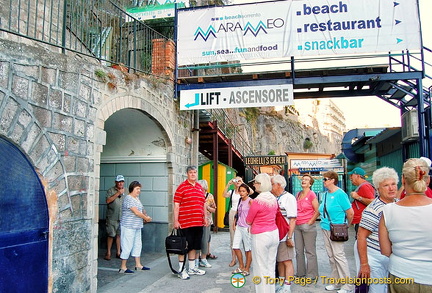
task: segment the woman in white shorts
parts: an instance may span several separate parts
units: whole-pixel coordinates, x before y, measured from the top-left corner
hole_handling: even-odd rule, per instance
[[[250,192],[250,187],[242,182],[238,189],[240,196],[240,200],[238,204],[237,211],[233,224],[234,233],[233,244],[233,249],[236,255],[239,262],[239,267],[231,273],[240,273],[245,276],[249,275],[250,268],[252,260],[251,245],[251,241],[250,226],[246,223],[246,219],[252,200],[249,196]],[[246,264],[244,264],[243,259],[242,253],[240,249],[242,243],[243,243],[246,257]]]

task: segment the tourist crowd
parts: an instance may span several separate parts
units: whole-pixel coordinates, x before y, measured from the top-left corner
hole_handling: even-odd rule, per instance
[[[429,229],[432,212],[432,203],[429,172],[432,162],[426,158],[408,159],[403,166],[401,178],[402,187],[398,190],[399,176],[393,168],[381,167],[372,173],[372,184],[366,180],[366,172],[358,166],[348,173],[355,190],[348,194],[339,187],[339,175],[333,171],[323,172],[322,177],[325,190],[319,197],[311,190],[316,178],[308,173],[301,176],[301,191],[294,195],[286,192],[286,178],[280,175],[270,176],[264,173],[258,174],[253,181],[253,188],[244,183],[241,177],[235,177],[228,182],[222,195],[229,200],[228,220],[232,258],[228,266],[233,267],[232,274],[250,275],[273,278],[278,277],[285,281],[271,284],[263,282],[255,284],[256,292],[291,292],[291,281],[295,278],[315,279],[319,277],[316,244],[318,218],[331,270],[330,277],[336,279],[357,278],[359,282],[326,285],[325,290],[341,293],[360,292],[432,292],[432,282],[428,275],[432,268],[432,234]],[[179,279],[187,280],[192,275],[203,275],[207,273],[201,268],[212,268],[207,259],[217,257],[210,253],[210,228],[216,208],[215,199],[208,191],[208,182],[198,179],[196,167],[190,165],[187,169],[187,178],[177,189],[174,195],[174,228],[180,230],[187,238],[189,250],[186,257],[179,255]],[[140,184],[134,181],[129,188],[130,193],[123,202],[120,227],[115,227],[109,235],[111,245],[116,234],[115,230],[121,229],[121,255],[117,246],[117,256],[123,260],[119,273],[134,273],[125,267],[126,261],[131,254],[136,260],[135,270],[148,270],[141,263],[139,258],[141,249],[140,232],[143,222],[151,221],[138,199]],[[354,252],[356,275],[352,277],[344,248],[347,242],[336,237],[348,232],[343,229],[354,225],[355,237]],[[278,217],[279,212],[289,228],[283,234]],[[109,195],[121,196],[123,190],[121,185],[116,194],[114,189]],[[399,285],[397,280],[402,278],[414,280]],[[108,251],[106,259],[112,254]]]

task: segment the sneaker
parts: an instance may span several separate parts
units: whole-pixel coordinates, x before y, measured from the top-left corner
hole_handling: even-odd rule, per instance
[[[325,290],[330,291],[338,290],[341,288],[336,286],[336,285],[330,284],[332,285],[327,285],[325,288]]]
[[[284,287],[279,284],[275,284],[275,292],[277,293],[281,293],[283,288]]]
[[[187,273],[190,275],[204,275],[206,272],[203,270],[196,268],[191,268],[193,269],[188,269]]]
[[[199,267],[203,267],[210,268],[213,266],[209,264],[207,260],[208,259],[203,259],[199,261]]]
[[[353,293],[354,291],[355,290],[351,290],[341,289],[336,292],[338,293]]]
[[[129,269],[123,270],[125,269],[119,269],[118,273],[125,274],[132,274],[135,272]]]
[[[291,286],[289,285],[284,285],[280,288],[282,289],[278,292],[281,293],[291,293]]]
[[[190,277],[186,271],[187,270],[183,270],[182,272],[178,274],[178,277],[183,280],[187,280],[191,278]]]

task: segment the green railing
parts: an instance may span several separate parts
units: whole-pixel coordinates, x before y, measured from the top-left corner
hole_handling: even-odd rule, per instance
[[[136,1],[119,0],[115,1],[99,0],[64,0],[56,1],[34,0],[5,0],[2,4],[4,9],[0,10],[0,30],[15,35],[60,48],[64,52],[69,51],[92,57],[103,61],[105,65],[117,64],[121,63],[134,70],[146,73],[152,74],[152,56],[160,54],[162,56],[166,52],[155,52],[153,46],[154,40],[161,40],[168,41],[169,39],[142,22],[132,17],[125,12],[125,8],[140,4]]]

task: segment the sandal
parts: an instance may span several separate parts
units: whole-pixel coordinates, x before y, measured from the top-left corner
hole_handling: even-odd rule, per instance
[[[232,274],[242,273],[242,270],[239,268],[235,269],[233,272],[232,270]]]
[[[237,263],[237,261],[231,261],[231,264],[230,262],[229,267],[232,267],[236,265]]]
[[[243,276],[248,276],[251,274],[247,271],[244,271],[242,272]]]
[[[217,259],[218,257],[212,254],[207,254],[207,258],[212,259]]]

